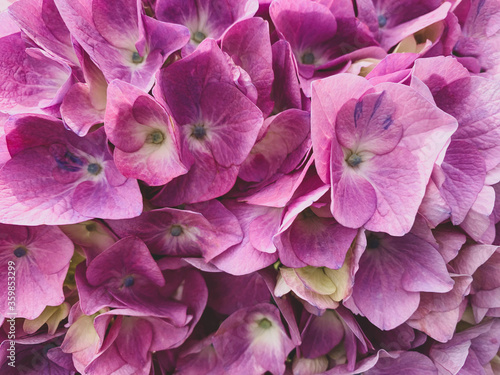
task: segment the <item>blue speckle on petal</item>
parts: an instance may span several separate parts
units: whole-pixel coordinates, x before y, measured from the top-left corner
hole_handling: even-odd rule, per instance
[[[383,99],[385,95],[385,91],[382,91],[382,92],[378,97],[374,105],[374,107],[372,113],[370,117],[370,121],[376,113],[377,111],[380,107],[382,103]]]
[[[363,107],[363,103],[362,101],[358,101],[355,106],[354,115],[354,119],[355,127],[357,127],[357,121],[358,121],[362,114]]]
[[[54,155],[54,158],[59,168],[71,172],[76,172],[76,171],[80,170],[83,165],[83,161],[79,158],[71,153],[72,152],[67,151],[63,156]]]
[[[393,120],[391,116],[389,115],[384,121],[382,125],[384,130],[387,130],[389,127],[393,122]]]

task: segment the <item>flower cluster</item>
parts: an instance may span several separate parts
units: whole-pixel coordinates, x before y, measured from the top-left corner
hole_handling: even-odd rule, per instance
[[[0,280],[5,292],[0,293],[0,370],[1,374],[180,375],[440,374],[500,374],[500,0],[10,0],[0,18]],[[16,335],[14,360],[8,356],[13,329]]]

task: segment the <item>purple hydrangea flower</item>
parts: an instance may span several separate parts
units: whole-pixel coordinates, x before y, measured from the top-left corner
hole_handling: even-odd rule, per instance
[[[172,116],[180,128],[181,137],[182,161],[191,168],[188,173],[173,180],[151,201],[155,204],[175,206],[184,203],[193,203],[215,198],[229,191],[234,184],[240,166],[248,155],[253,146],[262,125],[262,112],[238,88],[234,81],[231,67],[227,61],[227,56],[217,46],[214,41],[208,40],[201,43],[196,52],[160,71],[158,78],[159,83],[153,91],[158,100],[171,110]]]
[[[73,243],[56,227],[43,226],[31,227],[16,226],[0,224],[0,255],[5,266],[0,273],[1,280],[4,286],[12,285],[15,297],[15,304],[9,304],[8,293],[2,293],[0,300],[0,314],[7,317],[14,313],[19,317],[34,319],[40,315],[47,305],[54,306],[60,305],[64,301],[63,286],[64,281],[74,249]],[[10,274],[7,265],[11,262],[15,263]],[[8,276],[16,275],[14,280]]]
[[[54,0],[61,15],[72,36],[83,48],[103,73],[107,80],[119,79],[130,83],[140,88],[148,90],[152,87],[154,80],[154,75],[171,53],[185,45],[189,39],[189,33],[185,27],[158,21],[143,14],[141,0],[124,1],[120,0],[98,0],[84,1]]]
[[[410,230],[423,197],[434,164],[441,151],[447,146],[450,137],[457,127],[456,120],[439,109],[410,87],[392,83],[382,83],[374,86],[364,78],[342,74],[313,83],[312,112],[312,138],[318,173],[323,181],[331,183],[332,205],[331,209],[334,218],[342,225],[353,228],[364,227],[369,230],[386,232],[392,235],[403,235]]]
[[[180,158],[179,130],[169,114],[151,97],[141,90],[127,83],[115,80],[108,87],[108,101],[105,118],[105,130],[109,139],[116,147],[113,154],[117,168],[127,177],[140,179],[153,186],[166,184],[179,175],[185,174],[188,170]]]
[[[285,370],[285,359],[294,346],[290,339],[286,334],[285,329],[281,323],[278,309],[271,304],[258,304],[251,307],[238,310],[223,322],[213,337],[213,343],[215,350],[220,357],[225,368],[234,373],[250,373],[270,371],[275,374],[283,374]]]
[[[159,20],[184,25],[189,29],[191,35],[189,42],[182,50],[184,56],[193,52],[204,39],[209,38],[218,40],[231,25],[240,20],[252,17],[257,10],[259,5],[257,0],[233,0],[229,1],[215,0],[210,1],[206,0],[156,0],[156,5],[155,9],[156,15]]]
[[[0,172],[0,220],[5,223],[34,225],[41,224],[69,224],[91,219],[95,217],[112,218],[123,218],[137,216],[142,210],[142,200],[136,180],[126,179],[117,169],[108,150],[103,128],[81,139],[72,132],[65,129],[61,121],[47,116],[37,115],[14,115],[5,126],[7,143],[12,159],[8,161]]]

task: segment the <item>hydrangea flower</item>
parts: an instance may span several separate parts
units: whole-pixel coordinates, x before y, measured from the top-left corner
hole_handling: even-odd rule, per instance
[[[450,137],[457,128],[456,120],[439,109],[410,87],[391,83],[381,83],[374,86],[366,79],[346,74],[341,74],[313,83],[312,112],[312,139],[316,157],[315,161],[319,176],[326,183],[331,183],[332,204],[331,208],[333,216],[339,223],[347,227],[356,228],[363,226],[367,229],[401,236],[410,230],[423,197],[433,166],[442,150],[447,146]]]
[[[1,277],[7,287],[15,268],[17,319],[12,319],[13,286],[0,300],[0,373],[119,375],[144,374],[212,375],[257,374],[288,375],[499,374],[500,264],[500,92],[498,68],[499,0],[5,0],[0,6],[0,225]]]
[[[75,246],[57,227],[49,226],[43,226],[29,227],[0,224],[0,256],[5,267],[0,271],[0,275],[3,285],[12,285],[15,298],[10,300],[7,293],[3,293],[0,302],[0,315],[7,317],[13,316],[34,319],[40,315],[47,305],[56,306],[64,302],[63,284]],[[9,273],[7,265],[14,262],[13,271]],[[10,305],[8,301],[15,301]]]
[[[5,223],[34,225],[39,224],[71,224],[96,217],[117,218],[136,216],[142,211],[142,201],[136,180],[128,179],[118,172],[107,147],[104,130],[101,129],[82,138],[65,129],[61,121],[47,116],[37,115],[21,115],[10,118],[9,123],[5,125],[7,145],[12,158],[5,165],[0,172],[0,220]]]
[[[143,89],[149,90],[153,86],[154,75],[171,53],[185,45],[189,39],[189,32],[185,27],[158,21],[143,14],[141,1],[105,0],[77,1],[61,0],[54,0],[61,17],[75,39],[89,55],[103,73],[109,83],[114,79],[121,79]]]
[[[211,1],[203,0],[156,0],[155,12],[157,16],[158,20],[184,25],[190,30],[190,39],[188,44],[182,50],[184,56],[193,52],[201,42],[207,38],[218,40],[230,26],[239,20],[249,18],[253,16],[257,10],[258,6],[258,0],[252,0],[225,1],[219,0]]]
[[[153,200],[155,204],[175,206],[184,203],[194,203],[215,198],[228,192],[234,184],[240,166],[248,155],[256,139],[262,125],[262,112],[238,88],[234,81],[232,71],[223,52],[210,40],[205,40],[198,48],[196,52],[160,71],[158,78],[159,83],[153,91],[156,97],[165,107],[170,109],[173,117],[180,128],[182,155],[183,162],[191,168],[188,173],[175,179],[165,186]]]

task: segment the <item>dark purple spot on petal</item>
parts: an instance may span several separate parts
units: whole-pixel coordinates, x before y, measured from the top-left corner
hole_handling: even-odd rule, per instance
[[[484,5],[485,4],[485,0],[480,0],[477,7],[476,16],[479,15],[481,9]]]
[[[83,165],[83,161],[79,158],[67,150],[63,155],[58,155],[58,153],[55,154],[55,156],[53,152],[54,159],[56,162],[59,168],[71,172],[75,172],[80,170]]]
[[[354,113],[354,119],[355,127],[357,127],[357,122],[360,118],[362,114],[363,108],[363,104],[362,100],[361,100],[356,103]]]
[[[370,117],[370,121],[376,113],[382,103],[382,101],[385,95],[385,91],[383,91],[377,98],[376,103],[375,101],[374,107],[372,113]]]
[[[26,255],[27,253],[27,249],[23,247],[19,247],[15,249],[13,253],[18,258],[20,258]]]
[[[393,122],[392,116],[390,115],[389,114],[382,124],[384,130],[387,130],[389,127]]]

